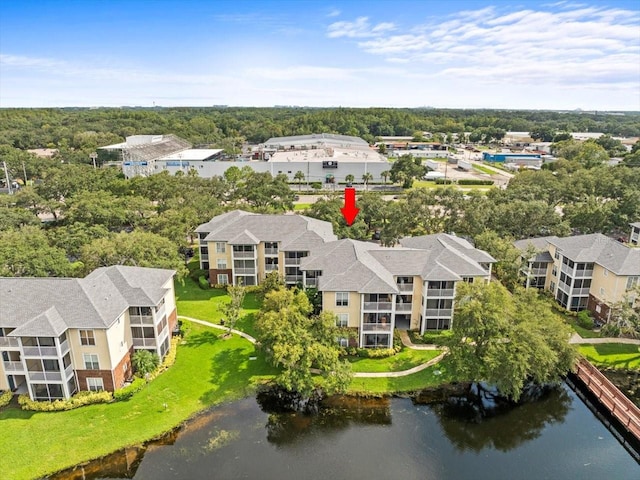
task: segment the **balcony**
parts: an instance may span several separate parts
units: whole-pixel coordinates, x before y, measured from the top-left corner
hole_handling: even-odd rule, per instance
[[[256,269],[255,267],[253,268],[234,268],[234,274],[237,275],[255,275],[256,273]]]
[[[545,268],[532,268],[529,272],[531,275],[536,276],[545,276],[547,271],[547,269]]]
[[[49,356],[58,356],[57,350],[55,346],[47,347],[23,346],[23,350],[24,356],[38,357]]]
[[[14,348],[18,349],[19,347],[18,339],[17,338],[7,337],[0,337],[0,349],[9,348]]]
[[[573,276],[574,268],[571,268],[567,265],[563,263],[561,267],[561,272],[565,273],[571,276]]]
[[[48,372],[40,371],[28,371],[30,381],[62,381],[62,374],[60,371],[54,372],[56,371],[46,371]]]
[[[237,259],[240,258],[255,258],[255,253],[254,251],[246,252],[245,251],[239,252],[234,251],[233,254],[233,258]]]
[[[65,369],[64,373],[65,375],[65,379],[69,379],[73,374],[74,370],[72,365],[70,365]]]
[[[265,248],[265,255],[270,256],[277,256],[278,254],[278,249],[276,248]]]
[[[396,303],[396,307],[395,308],[396,312],[408,312],[412,311],[412,304],[410,303]]]
[[[285,266],[295,266],[300,265],[301,261],[301,258],[293,258],[285,257]]]
[[[266,264],[265,267],[265,271],[268,272],[274,271],[278,271],[278,265],[276,264]]]
[[[206,262],[209,260],[208,254],[201,254],[200,256],[200,260]]]
[[[427,289],[426,294],[427,297],[454,297],[454,289]]]
[[[409,292],[409,293],[413,292],[413,284],[409,283],[403,283],[401,284],[397,284],[398,288],[400,292]]]
[[[70,349],[69,344],[67,339],[60,344],[60,348],[61,354],[62,355],[66,354]]]
[[[130,318],[130,324],[133,325],[154,325],[154,320],[153,316],[149,315],[131,315]]]
[[[584,277],[591,278],[593,275],[593,269],[589,269],[591,270],[576,270],[574,277]]]
[[[157,346],[156,339],[154,338],[133,338],[133,343],[134,347],[151,347],[156,348]]]
[[[574,288],[571,292],[571,296],[588,296],[590,291],[590,288]]]
[[[295,283],[302,282],[303,280],[303,276],[301,275],[286,275],[285,278],[285,282],[288,283]]]
[[[317,287],[318,283],[318,279],[316,278],[306,278],[305,281],[305,286],[310,287]]]
[[[389,323],[363,323],[362,326],[362,331],[371,332],[390,332],[391,330],[391,324]]]
[[[426,309],[425,313],[425,317],[436,318],[442,317],[449,318],[450,318],[452,313],[452,309]]]
[[[8,373],[24,373],[25,369],[21,361],[6,361],[4,362],[3,363],[5,372]]]
[[[364,302],[364,304],[363,309],[369,311],[386,311],[390,312],[392,309],[392,303],[390,302]]]

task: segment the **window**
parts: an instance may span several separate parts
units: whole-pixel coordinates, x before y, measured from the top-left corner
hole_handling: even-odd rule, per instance
[[[554,277],[557,276],[557,267],[554,265],[552,269],[552,274]]]
[[[87,380],[87,389],[90,391],[95,391],[93,392],[102,391],[104,390],[103,378],[96,378],[88,377]]]
[[[554,256],[555,259],[560,259],[560,255],[558,250],[556,249]]]
[[[556,282],[550,282],[550,289],[553,293],[555,290],[556,284],[554,283]]]
[[[223,242],[216,242],[216,253],[226,253],[226,244]]]
[[[81,345],[86,346],[95,346],[95,339],[93,330],[79,330],[80,339]]]
[[[347,292],[336,292],[335,296],[336,300],[336,306],[349,306],[349,293]]]
[[[217,269],[227,269],[227,264],[226,259],[218,259],[217,262]]]
[[[608,270],[606,269],[604,269],[603,274],[604,276],[608,276]]]
[[[640,282],[640,277],[636,276],[631,276],[633,277],[628,277],[627,280],[626,289],[629,290],[635,288]]]
[[[217,283],[221,285],[225,285],[229,283],[229,279],[228,274],[218,274],[217,277]]]
[[[604,287],[600,287],[599,291],[600,295],[605,295],[605,291]]]
[[[347,313],[340,313],[338,314],[337,315],[336,326],[339,327],[347,327],[348,325],[348,317],[349,317]]]
[[[99,364],[98,355],[96,354],[84,354],[83,357],[84,357],[85,369],[92,370],[99,370]]]
[[[340,347],[345,347],[345,348],[349,346],[349,339],[346,337],[339,337],[338,339],[338,343]]]

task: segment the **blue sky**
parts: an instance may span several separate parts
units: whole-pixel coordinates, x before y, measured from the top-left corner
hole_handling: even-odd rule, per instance
[[[0,107],[73,106],[145,106],[212,105],[271,106],[276,105],[489,108],[640,110],[640,2],[628,1],[493,2],[475,1],[325,1],[303,0],[275,1],[222,0],[144,1],[0,1]]]

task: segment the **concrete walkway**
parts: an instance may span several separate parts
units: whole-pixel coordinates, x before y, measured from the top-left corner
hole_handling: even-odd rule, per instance
[[[601,344],[610,343],[631,344],[640,345],[640,339],[618,338],[614,337],[600,338],[585,338],[581,337],[578,333],[573,333],[569,341],[570,344]]]
[[[440,350],[444,348],[438,346],[434,344],[413,344],[406,330],[399,330],[399,332],[403,345],[410,349],[419,350]]]
[[[353,376],[357,378],[371,378],[400,377],[410,375],[421,371],[439,362],[445,356],[445,351],[429,361],[407,370],[395,372],[354,372]],[[228,331],[228,327],[189,317],[178,315],[178,319],[182,319],[220,330]],[[404,332],[408,342],[405,346],[419,350],[437,350],[438,348],[434,345],[416,345],[412,344],[405,330]],[[255,338],[239,330],[233,329],[230,331],[246,339],[253,344],[257,343]],[[316,370],[315,373],[321,373]]]

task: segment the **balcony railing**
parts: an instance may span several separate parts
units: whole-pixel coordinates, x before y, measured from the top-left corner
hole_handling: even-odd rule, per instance
[[[365,331],[369,332],[373,331],[378,332],[382,331],[383,332],[390,332],[391,330],[391,324],[389,323],[363,323],[362,326],[362,330]]]
[[[0,348],[7,347],[19,347],[18,339],[17,338],[5,337],[0,337]]]
[[[293,283],[302,282],[303,280],[303,276],[301,275],[286,275],[285,278],[285,282],[288,283]]]
[[[427,291],[426,296],[429,297],[453,297],[454,295],[454,289],[432,289],[428,288]]]
[[[396,303],[396,311],[398,312],[402,312],[411,311],[412,309],[412,304],[410,303]]]
[[[238,252],[234,251],[233,254],[233,258],[255,258],[255,252],[251,251],[252,252],[244,252],[246,251]]]
[[[58,356],[56,347],[41,347],[27,346],[23,346],[23,351],[25,356]]]
[[[137,315],[131,315],[130,318],[130,323],[133,325],[152,325],[154,324],[154,320],[153,316],[149,315],[143,315],[145,316]]]
[[[24,366],[21,361],[6,361],[4,362],[3,363],[5,372],[13,372],[24,373],[25,369],[24,370]]]
[[[65,369],[64,373],[65,375],[65,379],[67,379],[71,376],[73,375],[73,367],[74,366],[70,365]]]
[[[403,284],[397,284],[398,288],[400,292],[413,292],[413,284],[401,283]]]
[[[316,287],[318,284],[318,279],[316,278],[306,278],[305,281],[305,285],[309,287]]]
[[[300,265],[301,259],[302,258],[295,258],[285,257],[285,265],[289,266],[293,266]]]
[[[425,316],[428,317],[447,317],[445,318],[451,317],[452,311],[452,309],[426,309]]]
[[[580,269],[581,270],[576,270],[575,275],[575,277],[589,277],[589,278],[593,276],[593,269],[588,270],[584,270]]]
[[[392,303],[390,302],[364,302],[364,310],[373,311],[391,311],[392,309]]]
[[[60,344],[60,350],[62,355],[64,355],[70,349],[69,344],[67,339]]]
[[[255,275],[256,273],[256,269],[254,268],[234,268],[234,274],[239,275]]]
[[[545,268],[532,268],[529,272],[531,275],[536,276],[542,276],[546,275],[547,269]]]
[[[32,381],[62,381],[62,375],[60,371],[56,372],[50,371],[46,372],[40,371],[28,371],[29,379]]]
[[[272,271],[278,271],[278,265],[276,264],[266,264],[265,267],[265,271],[269,272]]]
[[[200,254],[200,260],[203,261],[208,261],[209,259],[209,258],[208,254]]]
[[[574,288],[571,292],[571,296],[588,296],[590,291],[590,288]]]
[[[154,338],[133,338],[133,343],[134,347],[157,347],[156,339]]]
[[[278,253],[278,249],[276,248],[265,248],[265,255],[277,255]]]

